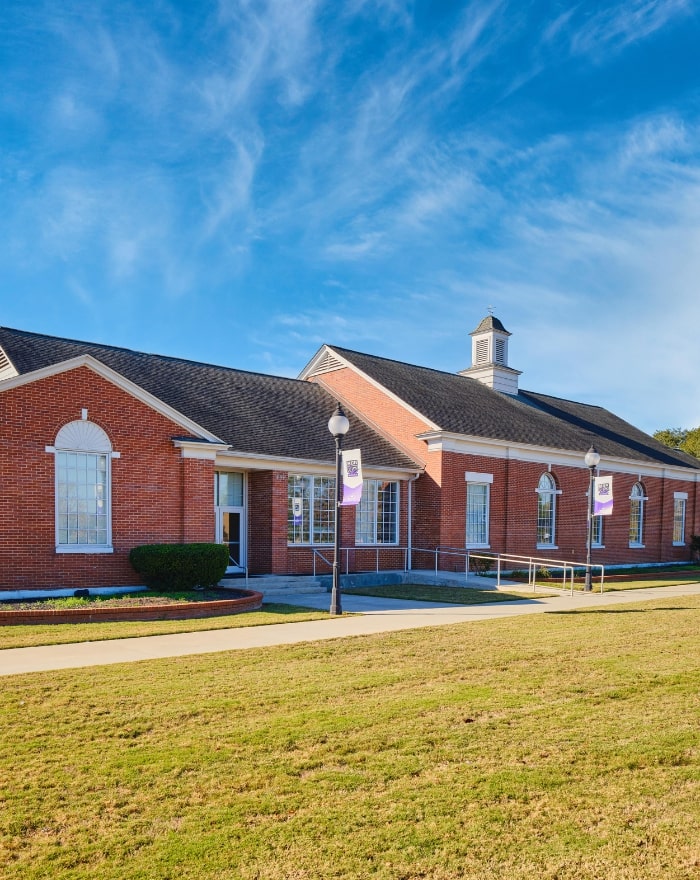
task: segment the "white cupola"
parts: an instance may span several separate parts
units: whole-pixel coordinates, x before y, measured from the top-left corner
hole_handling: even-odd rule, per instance
[[[472,363],[469,368],[462,370],[459,374],[479,381],[497,391],[508,394],[518,395],[518,377],[522,372],[508,367],[508,339],[511,335],[499,320],[490,314],[483,319],[475,330],[471,332],[472,342]]]

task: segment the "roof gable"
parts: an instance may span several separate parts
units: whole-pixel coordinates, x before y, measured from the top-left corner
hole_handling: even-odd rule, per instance
[[[691,456],[671,449],[603,408],[554,398],[522,390],[516,395],[502,394],[471,378],[330,346],[335,355],[360,370],[406,405],[437,426],[437,430],[467,437],[533,446],[554,450],[584,451],[593,444],[603,456],[667,466],[700,469],[700,462]]]
[[[0,393],[9,390],[83,367],[88,368],[185,430],[202,439],[217,443],[223,442],[221,439],[129,380],[90,355],[81,355],[21,375],[17,375],[0,383]]]
[[[326,423],[335,406],[335,399],[319,385],[306,382],[96,344],[63,339],[0,327],[0,345],[10,356],[21,376],[44,369],[55,369],[60,363],[88,356],[164,406],[198,428],[197,436],[217,438],[241,454],[326,462],[334,461],[335,448]],[[419,465],[364,423],[359,416],[351,417],[351,428],[346,440],[347,447],[360,446],[367,466],[415,471]]]

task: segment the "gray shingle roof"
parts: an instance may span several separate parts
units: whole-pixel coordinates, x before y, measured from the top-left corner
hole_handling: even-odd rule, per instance
[[[362,371],[446,432],[481,438],[584,453],[593,444],[602,455],[641,462],[700,469],[700,461],[692,456],[669,448],[603,408],[522,390],[517,396],[502,394],[471,378],[352,351],[332,346],[333,351]]]
[[[335,407],[335,399],[317,384],[96,344],[64,339],[0,327],[0,345],[21,375],[86,354],[90,355],[228,443],[236,452],[330,462],[334,460],[334,442],[328,431],[327,422]],[[344,442],[346,448],[361,447],[365,465],[416,470],[416,463],[348,411],[351,426]]]
[[[470,335],[490,330],[496,330],[501,331],[510,336],[511,335],[505,328],[500,320],[492,315],[487,315],[479,324],[476,329],[472,331]]]

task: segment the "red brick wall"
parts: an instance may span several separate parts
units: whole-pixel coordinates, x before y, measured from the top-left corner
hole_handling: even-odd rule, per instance
[[[449,452],[429,453],[425,441],[416,439],[416,435],[429,429],[425,423],[352,370],[348,368],[320,375],[314,379],[345,400],[389,438],[394,440],[425,465],[425,473],[414,483],[413,547],[429,550],[437,546],[464,547],[466,535],[466,471],[493,474],[490,497],[490,546],[493,551],[523,555],[542,555],[584,561],[586,557],[588,468],[553,467],[552,473],[562,494],[557,496],[556,550],[538,550],[536,539],[537,515],[537,483],[548,465]],[[630,490],[638,478],[632,475],[614,474],[615,511],[613,515],[604,519],[603,548],[593,550],[592,560],[606,564],[688,560],[690,535],[700,533],[700,484],[655,477],[642,479],[649,500],[645,503],[644,548],[629,548]],[[686,547],[673,547],[672,542],[674,492],[688,492],[686,516]],[[414,568],[432,567],[434,557],[417,549],[413,555]],[[444,555],[440,567],[458,569],[464,562]]]
[[[0,393],[0,520],[0,589],[135,585],[141,581],[128,562],[128,552],[136,544],[214,539],[213,462],[182,458],[170,439],[183,429],[84,366],[74,370]],[[88,408],[88,419],[102,428],[121,457],[112,460],[112,554],[55,553],[54,455],[46,452],[44,447],[53,445],[59,429],[69,422],[81,419],[81,409]]]

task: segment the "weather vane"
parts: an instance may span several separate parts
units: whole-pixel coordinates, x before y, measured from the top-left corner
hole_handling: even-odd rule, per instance
[[[493,316],[494,308],[491,304],[487,308],[488,312],[490,316]]]

